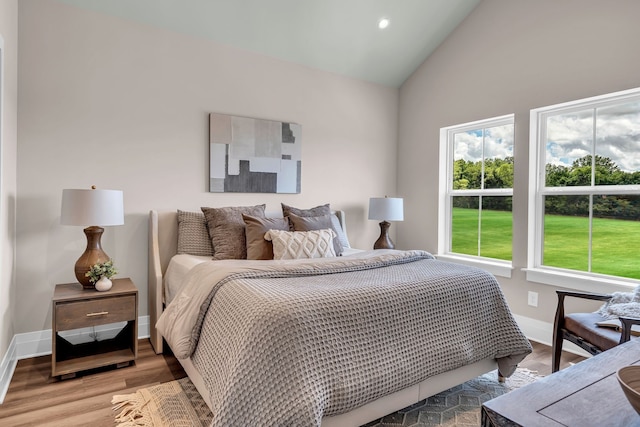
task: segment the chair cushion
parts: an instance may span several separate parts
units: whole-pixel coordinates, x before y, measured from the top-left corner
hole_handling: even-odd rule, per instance
[[[597,326],[595,323],[606,319],[597,313],[572,313],[566,315],[564,325],[566,330],[580,337],[604,351],[613,348],[619,344],[621,333],[612,328],[602,327]]]

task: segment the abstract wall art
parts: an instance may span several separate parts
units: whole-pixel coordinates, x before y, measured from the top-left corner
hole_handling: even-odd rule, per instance
[[[301,193],[301,126],[297,124],[214,113],[210,113],[210,192],[273,193]]]

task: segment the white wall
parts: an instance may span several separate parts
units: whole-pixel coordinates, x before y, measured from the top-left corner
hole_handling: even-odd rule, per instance
[[[107,229],[102,243],[124,275],[134,278],[141,291],[140,314],[146,314],[146,216],[149,209],[183,209],[267,202],[267,209],[277,211],[280,201],[304,208],[327,202],[348,212],[350,237],[355,245],[368,248],[379,234],[376,222],[365,220],[368,197],[387,194],[405,197],[405,222],[392,224],[398,247],[436,250],[437,228],[438,132],[440,127],[510,113],[516,114],[514,238],[514,278],[500,280],[515,314],[551,323],[556,299],[553,287],[526,282],[522,269],[526,262],[526,237],[529,109],[536,107],[640,86],[639,1],[619,0],[613,6],[599,0],[539,0],[535,2],[485,0],[401,88],[398,101],[397,91],[245,52],[208,41],[78,9],[49,0],[19,1],[19,91],[16,95],[16,1],[0,0],[0,33],[4,37],[6,54],[2,174],[5,198],[2,205],[2,264],[0,288],[0,355],[5,351],[12,334],[47,329],[50,325],[50,299],[54,284],[73,281],[73,265],[86,244],[80,228],[59,226],[60,193],[63,188],[111,188],[125,190],[126,225]],[[207,115],[210,111],[301,123],[303,135],[303,191],[301,195],[211,194],[207,192]],[[12,272],[12,206],[16,206],[16,103],[18,110],[16,270]],[[538,309],[526,305],[527,290],[540,292]],[[396,130],[399,134],[399,150],[396,163]]]
[[[12,302],[16,299],[14,276],[15,242],[16,169],[17,131],[17,107],[18,97],[17,93],[18,43],[18,0],[0,0],[0,37],[3,41],[4,60],[3,75],[4,84],[0,101],[0,122],[2,126],[2,133],[0,137],[0,197],[0,353],[0,361],[6,353],[14,333],[14,308]],[[0,365],[0,378],[4,367]]]
[[[222,206],[267,203],[267,210],[278,211],[281,202],[300,207],[310,207],[328,202],[348,212],[350,238],[355,246],[371,247],[379,232],[377,223],[366,220],[368,197],[395,193],[398,90],[359,81],[219,45],[212,42],[90,12],[48,0],[33,0],[19,3],[19,133],[17,223],[17,293],[11,298],[15,308],[15,333],[41,330],[50,327],[50,300],[55,283],[74,282],[73,265],[87,243],[80,228],[59,225],[61,190],[65,188],[86,188],[123,189],[125,200],[125,226],[107,228],[102,245],[118,266],[122,277],[130,276],[140,289],[140,315],[147,314],[147,214],[150,209],[198,209],[202,206]],[[302,193],[298,195],[208,194],[208,112],[296,122],[302,125]]]
[[[534,108],[640,86],[640,51],[638,44],[640,29],[637,20],[640,15],[640,2],[633,0],[619,0],[613,3],[596,0],[547,0],[523,1],[483,0],[456,30],[401,88],[400,98],[398,191],[408,202],[405,207],[405,221],[398,226],[398,240],[402,246],[437,251],[438,138],[441,127],[507,114],[515,112],[515,125],[514,242],[513,262],[514,272],[512,279],[499,279],[513,311],[522,316],[552,323],[557,299],[554,287],[527,282],[521,269],[526,267],[529,111]],[[528,290],[539,292],[539,306],[535,308],[526,305]]]

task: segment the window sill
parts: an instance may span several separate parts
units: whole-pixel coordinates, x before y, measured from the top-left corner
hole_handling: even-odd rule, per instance
[[[466,257],[458,255],[446,254],[440,254],[435,257],[440,260],[462,264],[480,268],[485,270],[496,276],[508,278],[511,278],[513,268],[511,262],[503,262],[492,260],[487,258],[471,257]]]
[[[598,293],[629,292],[635,288],[640,282],[632,279],[627,280],[623,279],[607,278],[585,274],[581,274],[538,268],[524,269],[527,281],[539,283],[567,289]]]

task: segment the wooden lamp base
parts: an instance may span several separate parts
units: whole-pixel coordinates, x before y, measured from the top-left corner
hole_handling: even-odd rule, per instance
[[[389,221],[384,221],[379,223],[381,232],[380,236],[374,244],[374,249],[396,249],[394,244],[389,236],[388,232],[390,225]]]
[[[75,275],[78,282],[82,285],[84,289],[95,289],[95,287],[85,275],[94,264],[106,262],[111,258],[102,250],[101,243],[101,238],[104,228],[96,226],[90,226],[83,230],[87,238],[87,246],[84,252],[77,261],[75,265]]]

